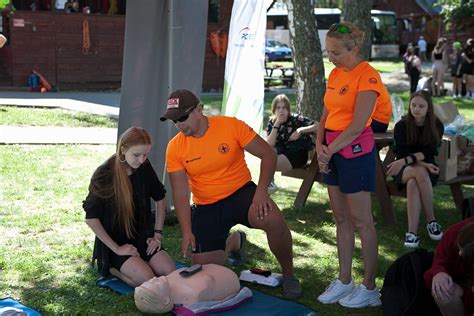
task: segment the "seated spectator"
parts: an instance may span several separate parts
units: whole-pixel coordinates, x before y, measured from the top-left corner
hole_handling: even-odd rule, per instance
[[[291,106],[288,98],[285,94],[280,94],[274,98],[271,108],[272,114],[266,128],[267,134],[267,141],[276,151],[278,156],[277,165],[277,171],[286,171],[306,165],[308,158],[308,151],[312,149],[314,145],[310,135],[317,130],[318,123],[308,118],[298,114],[291,113]]]
[[[271,106],[272,115],[269,120],[266,128],[267,136],[266,141],[273,147],[277,154],[277,162],[276,171],[280,171],[284,172],[295,168],[299,168],[305,166],[308,160],[308,153],[314,146],[313,142],[310,135],[317,131],[318,123],[308,118],[298,114],[291,113],[291,106],[288,97],[283,94],[275,96]],[[270,183],[270,191],[272,187],[273,183]]]
[[[151,149],[151,138],[147,131],[138,127],[131,127],[120,136],[117,146],[116,153],[106,160],[93,174],[89,187],[89,194],[83,203],[83,207],[86,213],[86,222],[96,236],[93,258],[98,260],[98,268],[102,275],[107,276],[113,267],[120,273],[115,275],[134,288],[155,276],[166,275],[175,270],[174,262],[162,247],[163,235],[163,227],[166,207],[164,186],[160,181],[147,157]],[[152,221],[151,198],[156,202],[156,211],[155,222]]]
[[[474,280],[474,217],[471,217],[461,222],[453,225],[447,229],[436,249],[432,266],[429,270],[424,273],[424,277],[427,287],[431,289],[432,295],[442,314],[446,316],[471,316],[474,312],[474,296],[473,292]]]
[[[411,95],[408,114],[395,124],[393,150],[397,159],[388,165],[387,175],[393,176],[400,191],[406,184],[407,195],[408,231],[405,237],[405,247],[412,248],[418,247],[420,239],[417,233],[421,208],[424,208],[427,224],[427,230],[431,239],[440,240],[442,236],[442,230],[435,218],[433,208],[433,191],[432,187],[438,181],[439,169],[433,158],[438,154],[438,150],[444,130],[443,124],[434,114],[432,99],[427,91],[418,91]]]

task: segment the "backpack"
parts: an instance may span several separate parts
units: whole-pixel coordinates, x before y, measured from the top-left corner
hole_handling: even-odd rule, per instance
[[[474,215],[474,197],[468,197],[470,198],[465,198],[462,202],[461,206],[462,214],[462,220],[464,220]]]
[[[439,310],[431,295],[431,291],[426,287],[423,276],[424,272],[430,268],[435,254],[424,249],[417,249],[414,251],[403,255],[395,260],[390,266],[385,275],[383,285],[381,291],[381,298],[384,316],[399,315],[441,315]]]

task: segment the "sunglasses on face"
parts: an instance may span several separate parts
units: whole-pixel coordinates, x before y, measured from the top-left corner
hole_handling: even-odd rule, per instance
[[[349,34],[352,39],[353,39],[355,44],[357,45],[357,42],[356,42],[354,37],[353,37],[351,29],[347,26],[343,24],[337,23],[333,23],[328,30],[328,32],[336,32],[340,34]]]
[[[182,122],[186,121],[191,113],[197,106],[197,105],[193,107],[189,110],[182,116],[175,120],[171,120],[176,124],[178,122]]]

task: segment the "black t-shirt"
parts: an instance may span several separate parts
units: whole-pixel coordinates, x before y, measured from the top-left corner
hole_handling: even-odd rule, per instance
[[[438,155],[438,149],[439,145],[435,144],[426,145],[418,144],[409,144],[407,140],[407,136],[406,117],[397,122],[394,128],[394,135],[393,150],[396,156],[397,160],[408,156],[417,152],[422,152],[424,156],[424,161],[428,163],[434,163],[434,157]],[[444,132],[444,127],[440,120],[436,118],[436,125],[440,138],[440,140]],[[417,128],[417,132],[421,135],[423,129],[423,125]]]
[[[154,226],[153,217],[151,211],[151,198],[155,201],[161,201],[165,196],[166,190],[158,178],[150,162],[147,160],[129,176],[132,186],[133,193],[135,228],[136,234],[132,239],[127,238],[125,231],[120,227],[118,223],[116,203],[113,197],[105,199],[97,196],[90,192],[87,197],[83,202],[83,207],[86,213],[86,219],[94,218],[98,218],[111,238],[119,245],[128,244],[132,244],[139,248],[146,248],[146,239],[154,236]],[[104,181],[112,181],[112,173],[109,164],[105,163],[100,166],[96,172],[102,172],[110,176],[106,177]],[[99,247],[107,247],[97,240],[95,245],[99,244]],[[98,250],[102,253],[103,249]],[[101,263],[99,262],[99,271]],[[99,261],[101,259],[99,254]]]

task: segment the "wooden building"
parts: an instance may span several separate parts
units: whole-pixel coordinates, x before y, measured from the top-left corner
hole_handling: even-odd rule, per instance
[[[467,38],[472,37],[473,29],[467,29],[460,31],[458,26],[454,25],[448,29],[443,22],[443,18],[440,14],[442,7],[435,5],[436,0],[401,0],[397,1],[383,0],[374,0],[373,9],[393,11],[397,14],[398,26],[400,34],[400,46],[403,53],[410,42],[416,45],[420,36],[424,37],[428,44],[428,51],[431,51],[439,37],[446,37],[451,44],[454,41],[460,41],[465,44]]]
[[[105,0],[80,1],[79,13],[67,13],[62,9],[54,8],[55,0],[37,1],[35,11],[31,11],[31,1],[19,0],[13,2],[17,9],[14,13],[3,12],[3,33],[8,37],[8,43],[0,51],[0,86],[26,86],[27,78],[33,69],[39,71],[52,85],[62,89],[112,89],[119,88],[121,83],[125,29],[125,14],[107,14],[106,6],[109,2]],[[204,72],[202,86],[204,90],[223,90],[225,59],[218,56],[213,50],[209,39],[212,32],[228,32],[233,0],[209,0],[209,10]],[[87,3],[90,14],[81,13]]]

